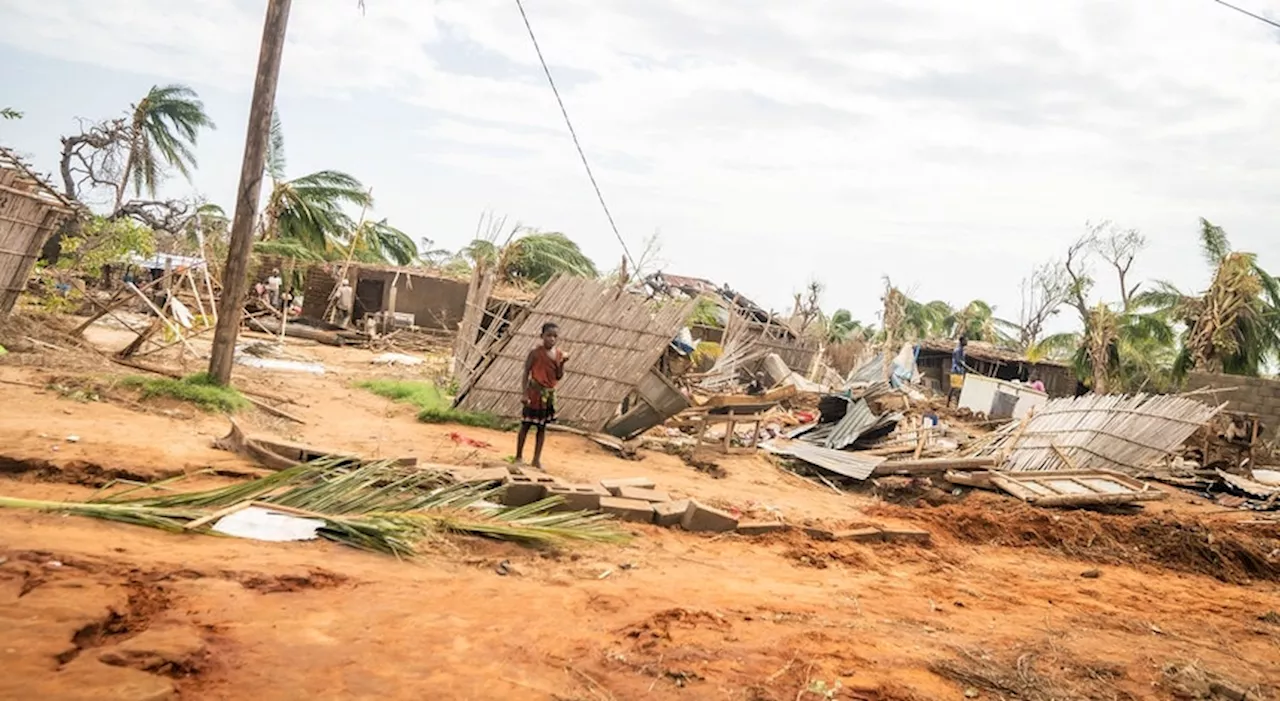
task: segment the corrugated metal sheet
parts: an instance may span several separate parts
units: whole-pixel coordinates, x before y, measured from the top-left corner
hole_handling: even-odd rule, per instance
[[[871,359],[851,372],[846,381],[846,386],[859,382],[870,382],[883,381],[885,376],[885,371],[884,358],[883,354],[877,354]]]
[[[845,414],[835,425],[829,436],[824,441],[821,447],[839,450],[851,445],[865,432],[876,424],[879,417],[872,411],[864,400],[859,400],[848,402],[848,408]]]
[[[895,412],[878,415],[872,412],[864,399],[848,401],[845,415],[836,422],[823,423],[807,427],[787,436],[820,447],[841,450],[853,444],[863,435],[875,429],[893,425],[902,420],[903,414]]]
[[[886,461],[885,457],[867,456],[851,452],[828,449],[799,442],[786,442],[781,444],[772,441],[759,444],[761,448],[775,454],[793,457],[832,473],[860,481],[869,478],[876,467]]]

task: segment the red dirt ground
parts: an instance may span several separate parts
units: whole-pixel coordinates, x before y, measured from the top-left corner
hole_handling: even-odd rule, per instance
[[[542,550],[472,539],[454,539],[410,563],[321,542],[278,544],[164,532],[81,518],[0,509],[0,698],[27,699],[618,699],[1120,699],[1223,698],[1224,683],[1257,698],[1280,698],[1280,614],[1280,529],[1240,523],[1246,517],[1182,495],[1129,516],[1039,510],[983,493],[938,507],[889,505],[864,495],[841,495],[780,470],[762,458],[723,459],[727,477],[715,480],[671,456],[646,451],[643,461],[625,461],[576,436],[552,434],[547,447],[548,471],[571,480],[646,475],[670,491],[753,513],[840,525],[901,522],[932,531],[932,546],[822,543],[795,533],[756,538],[704,536],[635,525],[631,544]],[[149,479],[213,468],[200,484],[257,473],[256,467],[208,445],[228,428],[226,419],[173,404],[137,404],[113,390],[105,402],[80,403],[49,390],[0,382],[0,495],[39,498],[83,498],[111,478]],[[323,361],[331,372],[319,377],[236,368],[239,383],[298,398],[305,427],[255,413],[244,418],[252,430],[373,455],[415,455],[426,462],[492,464],[511,454],[512,434],[417,423],[411,410],[350,387],[360,377],[421,375],[422,371],[374,369],[368,352],[292,344],[291,351]],[[14,353],[0,365],[0,380],[35,384],[87,374],[51,357]],[[110,351],[129,337],[94,327],[90,338]],[[490,450],[460,447],[447,437],[452,430],[492,443]],[[89,382],[107,386],[119,368],[94,368]]]

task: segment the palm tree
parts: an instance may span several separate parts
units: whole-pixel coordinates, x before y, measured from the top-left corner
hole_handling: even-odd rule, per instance
[[[945,302],[938,300],[922,303],[910,298],[905,298],[901,326],[904,338],[924,339],[949,336],[950,320],[954,313],[951,307]]]
[[[1138,304],[1129,312],[1119,311],[1101,303],[1089,309],[1085,322],[1086,333],[1070,332],[1048,336],[1027,350],[1026,357],[1033,362],[1049,358],[1071,361],[1076,375],[1099,394],[1110,392],[1165,391],[1171,387],[1173,378],[1171,369],[1176,352],[1176,337],[1166,315],[1158,311],[1150,312],[1136,311]]]
[[[862,331],[862,324],[853,318],[851,312],[845,309],[838,309],[824,322],[825,342],[833,344],[847,341]]]
[[[1276,279],[1258,265],[1255,254],[1233,251],[1224,229],[1200,218],[1201,252],[1214,270],[1209,288],[1199,296],[1185,294],[1167,282],[1159,282],[1156,289],[1147,291],[1136,298],[1137,303],[1156,309],[1185,326],[1182,348],[1174,364],[1174,373],[1181,378],[1188,370],[1239,375],[1257,376],[1271,362],[1280,357],[1280,287]]]
[[[186,177],[190,178],[190,169],[196,166],[196,158],[193,151],[201,128],[215,128],[196,92],[190,87],[176,84],[165,86],[153,86],[146,96],[134,106],[131,122],[129,151],[124,166],[114,206],[119,209],[131,179],[135,194],[140,195],[144,190],[154,197],[164,165],[175,168]]]
[[[367,208],[372,205],[372,194],[358,179],[342,171],[323,170],[293,179],[287,179],[283,132],[278,113],[274,113],[264,169],[272,183],[263,214],[261,241],[255,250],[309,260],[337,257],[340,248],[356,245],[355,255],[363,260],[378,260],[409,264],[417,255],[416,247],[407,235],[383,221],[362,223],[358,226],[345,211],[344,206]]]
[[[580,249],[577,244],[562,233],[554,232],[528,232],[500,246],[488,239],[476,239],[461,252],[475,263],[495,266],[500,278],[508,282],[518,282],[525,281],[540,285],[546,283],[558,274],[594,278],[599,274],[595,265]]]
[[[367,221],[356,227],[345,246],[349,253],[354,245],[354,259],[370,263],[391,262],[397,265],[406,266],[418,259],[419,254],[417,245],[409,235],[390,225],[384,219],[376,222]]]
[[[272,186],[263,215],[263,240],[291,240],[318,252],[326,250],[335,242],[344,239],[357,225],[344,210],[343,205],[367,207],[373,203],[370,193],[358,179],[341,171],[324,170],[290,180],[272,180]]]
[[[980,341],[1007,346],[1015,346],[1018,342],[1004,329],[1018,329],[1017,324],[994,317],[994,308],[983,300],[973,300],[964,307],[956,311],[951,319],[951,336],[965,336],[967,340]]]

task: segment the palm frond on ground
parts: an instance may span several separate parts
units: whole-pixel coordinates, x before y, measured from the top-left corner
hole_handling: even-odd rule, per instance
[[[391,460],[352,465],[349,460],[327,458],[279,471],[260,479],[211,490],[130,498],[137,489],[87,502],[56,502],[0,497],[0,507],[22,508],[86,516],[169,530],[208,532],[217,515],[231,508],[252,504],[286,509],[288,513],[323,520],[318,536],[362,549],[404,557],[416,555],[420,541],[445,533],[461,533],[533,543],[550,543],[571,540],[618,542],[627,538],[606,515],[578,512],[552,512],[562,501],[555,497],[525,506],[482,508],[484,501],[500,492],[486,486],[449,485],[444,473],[398,466]]]

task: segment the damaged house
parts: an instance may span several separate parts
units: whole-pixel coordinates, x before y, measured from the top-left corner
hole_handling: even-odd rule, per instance
[[[346,273],[354,290],[353,322],[359,323],[366,317],[380,314],[393,319],[393,326],[414,326],[427,329],[456,331],[462,321],[466,307],[469,285],[467,281],[447,278],[423,269],[360,263],[351,263]],[[306,271],[303,316],[315,320],[325,319],[330,303],[330,297],[338,283],[343,263],[329,263],[310,266]],[[494,297],[504,298],[518,295],[495,293]]]
[[[1071,397],[1077,395],[1078,381],[1072,368],[1066,363],[1050,360],[1030,361],[1016,351],[1001,348],[989,343],[974,341],[968,343],[966,349],[966,362],[972,371],[985,376],[1004,381],[1026,383],[1034,379],[1042,381],[1049,397]],[[945,395],[951,390],[950,381],[951,356],[956,344],[955,340],[931,339],[919,342],[919,352],[916,360],[917,368],[926,382]]]

